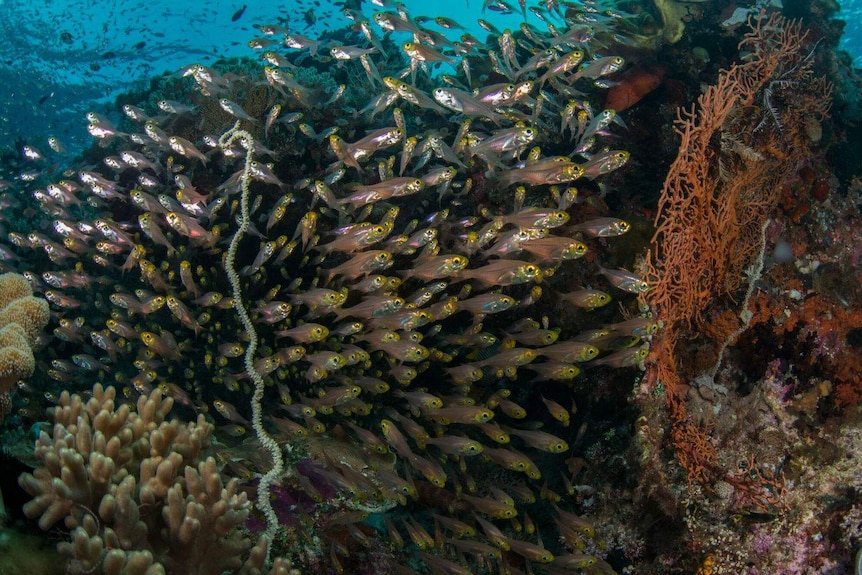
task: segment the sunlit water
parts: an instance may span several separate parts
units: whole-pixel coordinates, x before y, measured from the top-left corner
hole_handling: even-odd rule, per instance
[[[212,0],[204,3],[175,0],[125,0],[111,3],[67,0],[0,0],[0,84],[0,149],[25,142],[45,148],[47,136],[55,136],[74,152],[90,144],[84,114],[89,111],[116,116],[113,103],[118,94],[148,87],[148,78],[197,62],[209,64],[222,57],[255,56],[247,42],[261,35],[254,25],[289,22],[291,31],[314,37],[326,31],[350,25],[339,7],[322,0],[316,6],[312,0],[298,0],[287,2],[246,0],[244,11],[242,0]],[[410,0],[403,2],[412,16],[447,16],[466,26],[479,39],[486,37],[475,21],[482,16],[501,28],[516,28],[521,22],[521,14],[503,15],[489,11],[481,13],[482,0],[454,0],[444,3]],[[846,0],[842,13],[848,24],[842,46],[854,55],[857,65],[862,65],[862,0]],[[365,0],[362,8],[369,16],[375,7]],[[538,26],[544,25],[528,13],[529,22]],[[462,33],[456,29],[446,34],[455,39]]]
[[[842,7],[840,14],[840,18],[846,22],[845,32],[841,42],[841,47],[849,52],[853,55],[856,68],[862,68],[862,1],[858,0],[842,0],[840,3]]]

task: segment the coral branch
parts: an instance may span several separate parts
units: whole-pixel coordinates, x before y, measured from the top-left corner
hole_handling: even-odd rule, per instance
[[[775,14],[750,21],[751,30],[738,46],[746,55],[743,62],[722,73],[691,109],[679,109],[676,130],[681,139],[678,156],[670,168],[660,197],[652,253],[648,256],[643,269],[653,288],[642,297],[663,323],[664,330],[653,343],[647,363],[651,372],[649,379],[667,388],[667,405],[673,424],[671,439],[690,478],[700,481],[716,476],[705,471],[715,467],[716,454],[702,430],[698,429],[686,414],[676,360],[678,340],[683,330],[703,326],[706,309],[735,291],[746,281],[746,271],[761,268],[754,262],[764,249],[764,225],[779,199],[780,185],[794,178],[799,167],[812,155],[811,142],[805,131],[806,122],[822,120],[829,108],[831,87],[811,78],[812,49],[805,49],[806,34],[800,24]],[[730,329],[738,335],[746,325],[744,312],[738,329]]]
[[[18,482],[34,499],[23,506],[28,518],[39,517],[39,526],[46,530],[62,519],[73,534],[70,542],[59,544],[60,551],[72,557],[72,572],[139,575],[154,575],[165,572],[204,575],[219,575],[226,570],[234,571],[242,567],[242,555],[252,545],[248,535],[241,528],[251,509],[245,493],[238,493],[236,478],[224,485],[214,459],[199,460],[214,427],[201,415],[196,422],[184,424],[164,421],[174,402],[157,390],[140,398],[134,411],[127,406],[115,407],[116,390],[95,385],[90,401],[64,391],[54,412],[53,437],[43,432],[37,443],[35,455],[44,464],[31,474],[23,474]]]

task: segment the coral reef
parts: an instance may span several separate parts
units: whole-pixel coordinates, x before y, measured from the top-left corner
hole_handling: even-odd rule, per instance
[[[716,84],[708,89],[691,112],[681,112],[678,122],[682,142],[680,152],[667,175],[656,220],[655,263],[648,259],[645,274],[652,279],[652,289],[642,297],[665,325],[651,349],[646,387],[663,386],[672,422],[671,435],[683,466],[693,480],[709,485],[724,473],[715,466],[716,452],[704,434],[686,413],[684,399],[685,384],[677,368],[676,342],[685,329],[706,324],[705,313],[722,296],[748,283],[740,312],[741,323],[730,324],[707,376],[714,376],[720,366],[726,344],[736,339],[750,323],[749,301],[763,270],[768,216],[777,207],[780,187],[795,178],[799,164],[814,156],[816,143],[804,130],[805,121],[820,123],[826,118],[831,101],[831,86],[824,79],[812,79],[810,51],[800,23],[789,22],[778,14],[757,22],[739,45],[750,52],[745,62],[721,74]],[[786,81],[796,89],[778,105],[774,92]],[[714,137],[721,137],[720,149],[709,153]],[[756,103],[762,104],[752,117],[751,112]]]
[[[116,403],[116,391],[97,384],[89,400],[63,392],[53,413],[54,424],[52,436],[42,432],[35,449],[42,466],[20,478],[21,486],[35,498],[23,507],[26,516],[39,519],[39,526],[46,530],[61,520],[71,532],[71,541],[58,548],[71,558],[70,569],[77,573],[138,574],[152,575],[160,573],[219,574],[242,567],[240,557],[251,545],[249,538],[241,529],[251,507],[235,478],[224,485],[213,458],[202,459],[202,451],[208,444],[213,427],[202,418],[188,424],[165,420],[174,403],[158,390],[139,398],[135,409]]]
[[[30,283],[22,275],[14,273],[5,273],[0,276],[0,424],[13,407],[10,393],[15,383],[32,375],[36,367],[33,348],[42,329],[47,325],[49,318],[49,307],[44,299],[34,297]],[[2,493],[0,491],[0,526],[5,525],[7,514]]]
[[[8,392],[18,380],[30,377],[35,369],[35,360],[32,349],[41,330],[47,325],[49,317],[48,303],[43,299],[34,297],[30,283],[21,274],[5,273],[0,276],[0,393]],[[0,409],[0,422],[4,411]]]
[[[664,24],[650,31],[644,7],[622,4],[601,14],[549,2],[530,11],[549,26],[498,30],[483,20],[488,39],[449,39],[432,28],[457,29],[455,21],[410,16],[404,7],[357,18],[356,25],[311,39],[277,24],[256,26],[265,37],[249,42],[266,65],[247,59],[190,65],[117,102],[120,121],[89,112],[89,132],[101,141],[61,172],[15,177],[20,193],[5,195],[6,267],[22,271],[17,290],[42,292],[51,305],[52,345],[39,348],[31,381],[17,383],[10,415],[20,441],[49,404],[53,425],[36,440],[36,469],[20,477],[24,517],[45,531],[63,532],[60,550],[71,573],[382,573],[783,573],[835,571],[847,565],[859,540],[858,482],[851,463],[858,454],[860,302],[858,192],[824,160],[844,132],[830,120],[831,84],[824,74],[834,42],[821,28],[765,12],[736,30],[707,2],[655,2]],[[30,351],[47,319],[44,301],[10,309],[12,339]]]
[[[663,26],[661,30],[661,39],[666,42],[673,44],[681,40],[684,34],[686,22],[688,22],[702,11],[701,3],[705,0],[654,0],[654,5],[660,16]]]
[[[700,557],[699,573],[845,573],[859,541],[857,470],[848,462],[858,457],[858,363],[853,334],[859,327],[858,281],[860,269],[851,249],[858,219],[859,191],[852,183],[836,195],[834,179],[820,159],[830,86],[804,70],[815,58],[801,27],[771,17],[766,39],[772,55],[788,51],[768,64],[755,50],[744,66],[767,65],[747,81],[732,83],[749,91],[738,94],[720,79],[698,102],[697,114],[683,118],[681,151],[667,178],[662,199],[666,219],[658,218],[659,247],[666,250],[665,270],[650,272],[657,286],[644,296],[664,320],[664,328],[652,345],[647,375],[637,397],[645,414],[639,432],[645,472],[639,490],[667,517],[683,517],[686,544],[691,556]],[[793,91],[776,104],[776,81],[794,75]],[[820,263],[833,272],[841,270],[842,280],[817,281]],[[655,561],[680,567],[676,551],[662,550]],[[667,465],[661,454],[670,442],[682,469]],[[758,123],[739,123],[739,113],[760,115]],[[692,210],[686,204],[707,197],[718,200]],[[736,131],[745,124],[754,129],[748,136]],[[738,170],[739,161],[763,163]],[[664,401],[667,411],[656,408],[655,401]],[[709,277],[694,287],[701,272]],[[684,222],[687,217],[705,218],[699,222]],[[691,141],[702,129],[703,141]],[[736,294],[733,303],[721,295]],[[696,251],[681,244],[698,245]]]

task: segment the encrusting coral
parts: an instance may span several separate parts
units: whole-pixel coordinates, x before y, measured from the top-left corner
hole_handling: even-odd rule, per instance
[[[30,284],[23,276],[13,273],[0,274],[0,392],[9,391],[18,379],[30,377],[36,367],[32,349],[38,335],[48,322],[50,312],[47,302],[43,299],[34,297]]]
[[[242,559],[253,543],[242,527],[251,509],[245,493],[239,493],[236,478],[224,485],[214,459],[201,457],[214,427],[201,416],[195,422],[165,421],[174,401],[157,390],[138,399],[136,407],[117,405],[115,388],[96,385],[89,401],[64,391],[53,413],[53,435],[42,432],[34,452],[43,465],[30,474],[23,474],[18,482],[34,499],[23,507],[28,518],[39,518],[39,526],[46,530],[62,519],[71,532],[71,541],[59,544],[59,551],[71,557],[71,572],[125,575],[171,573],[219,575],[225,571],[260,574],[262,565],[255,552],[244,565]],[[271,572],[287,573],[290,569],[280,562]]]

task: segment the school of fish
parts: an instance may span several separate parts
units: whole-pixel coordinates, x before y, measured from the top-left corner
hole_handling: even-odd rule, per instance
[[[0,246],[3,268],[21,271],[52,305],[52,342],[41,354],[41,370],[60,387],[81,391],[98,379],[118,386],[130,401],[158,385],[189,411],[205,411],[217,422],[225,474],[253,478],[257,451],[247,418],[250,382],[243,372],[242,356],[248,343],[235,316],[222,261],[236,222],[244,149],[219,150],[217,138],[237,122],[256,137],[252,158],[252,225],[237,260],[246,299],[262,343],[253,367],[268,381],[266,424],[280,442],[330,441],[331,455],[317,458],[319,473],[357,513],[341,515],[316,535],[317,550],[335,572],[347,572],[374,537],[391,549],[407,549],[433,573],[610,573],[588,518],[571,511],[578,466],[571,454],[574,387],[595,367],[638,368],[658,325],[633,305],[649,284],[634,271],[601,265],[606,245],[631,229],[629,222],[606,214],[584,218],[576,185],[602,191],[604,177],[627,164],[630,155],[615,144],[625,126],[613,110],[596,109],[602,93],[626,62],[611,50],[622,41],[619,27],[625,16],[593,2],[574,4],[549,0],[532,7],[487,0],[483,9],[512,13],[515,26],[527,10],[546,25],[500,30],[480,18],[489,38],[478,41],[451,18],[413,18],[398,4],[380,1],[373,16],[345,7],[353,28],[323,39],[309,38],[283,25],[262,25],[249,46],[261,62],[242,69],[191,64],[168,79],[181,99],[160,98],[123,107],[120,123],[94,112],[87,114],[88,130],[97,143],[77,168],[51,174],[49,153],[28,144],[23,151],[31,166],[5,187],[25,190],[26,200],[3,194],[6,245]],[[38,421],[42,404],[55,394],[20,385],[18,411]],[[593,311],[620,300],[631,313],[612,322],[590,321]],[[339,443],[367,454],[365,467],[337,457]],[[314,483],[297,472],[291,480],[317,501],[323,498]],[[584,326],[555,321],[556,316],[584,319]],[[413,573],[405,560],[394,572]],[[369,513],[384,517],[371,527]]]

